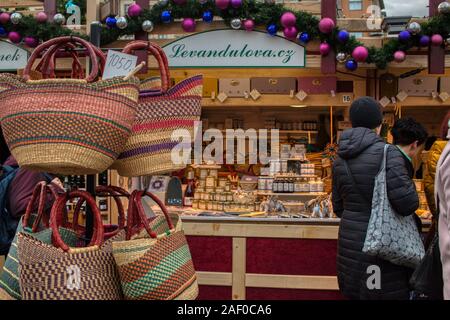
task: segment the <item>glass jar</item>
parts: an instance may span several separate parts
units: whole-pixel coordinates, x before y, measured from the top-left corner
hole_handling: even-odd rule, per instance
[[[206,179],[206,178],[208,175],[208,169],[200,169],[200,179]]]
[[[258,182],[258,190],[263,191],[267,189],[267,178],[263,177],[259,177]]]
[[[274,179],[272,178],[268,178],[266,181],[266,190],[268,191],[272,191],[273,187],[273,185]]]
[[[226,195],[227,201],[232,202],[234,200],[233,195],[233,193],[229,192],[227,192]]]
[[[207,203],[207,210],[213,210],[213,202],[209,201]]]
[[[198,208],[201,210],[206,210],[206,201],[202,200],[200,200],[199,203]]]
[[[210,176],[209,175],[206,179],[206,188],[212,188],[210,187],[214,188],[216,185],[216,177]]]
[[[203,195],[203,196],[202,200],[207,201],[211,200],[210,199],[210,194],[208,192],[204,192]]]
[[[199,207],[199,200],[193,200],[192,204],[192,208],[194,209],[198,209]]]
[[[218,203],[219,202],[215,201],[213,202],[212,203],[212,210],[214,211],[218,211]]]
[[[224,211],[224,203],[222,202],[218,202],[218,211]]]
[[[206,180],[204,179],[200,179],[198,183],[199,183],[198,186],[198,188],[205,188],[206,186]]]
[[[209,172],[209,176],[211,176],[215,178],[218,178],[218,169],[210,169]]]
[[[223,178],[219,178],[218,181],[218,186],[222,188],[225,188],[227,184],[228,180],[229,179]]]
[[[198,188],[197,190],[194,194],[194,200],[200,200],[202,199],[203,191],[200,191]]]

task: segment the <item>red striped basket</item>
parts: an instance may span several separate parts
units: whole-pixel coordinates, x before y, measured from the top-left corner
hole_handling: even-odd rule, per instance
[[[182,141],[190,141],[188,148],[194,137],[194,122],[200,120],[201,112],[201,101],[203,82],[202,76],[196,76],[185,80],[169,89],[170,79],[167,57],[162,49],[155,44],[144,41],[134,41],[124,48],[124,53],[130,53],[135,50],[147,49],[157,60],[161,74],[161,90],[146,90],[140,92],[139,101],[136,118],[132,129],[132,133],[118,159],[112,167],[118,170],[120,175],[129,177],[150,175],[166,173],[184,168],[186,163],[177,163],[172,160],[172,149],[181,142],[172,140],[172,133],[179,128],[190,135]]]
[[[132,77],[128,80],[122,77],[98,81],[93,81],[98,77],[99,65],[97,58],[100,51],[83,39],[74,37],[60,37],[49,41],[36,48],[30,58],[22,77],[9,74],[0,74],[0,99],[2,106],[0,110],[0,119],[3,133],[10,149],[20,166],[30,169],[60,174],[92,174],[104,171],[113,163],[122,151],[125,143],[129,138],[137,107],[139,79]],[[92,72],[84,79],[53,79],[29,80],[31,69],[37,57],[46,49],[55,50],[63,44],[79,44],[87,50],[92,62]],[[51,77],[51,72],[45,73]]]

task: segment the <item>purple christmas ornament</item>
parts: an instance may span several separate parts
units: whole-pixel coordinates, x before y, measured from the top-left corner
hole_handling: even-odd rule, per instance
[[[39,44],[39,40],[37,38],[29,36],[28,36],[24,38],[24,41],[25,45],[31,48],[36,48]]]
[[[242,0],[231,0],[231,6],[236,9],[242,6]]]
[[[255,22],[251,19],[246,19],[243,24],[244,25],[244,29],[247,31],[253,31],[255,26]]]
[[[288,39],[292,40],[296,39],[296,38],[298,34],[298,29],[294,26],[290,26],[292,27],[288,27],[284,28],[283,32],[285,37]]]
[[[8,39],[13,43],[20,43],[21,39],[21,35],[17,32],[15,31],[11,31],[8,36]]]
[[[322,56],[327,56],[331,51],[331,46],[327,43],[321,43],[320,47],[319,49]]]
[[[137,17],[142,13],[142,9],[139,5],[135,3],[136,4],[132,4],[128,9],[128,16],[131,17]]]
[[[187,0],[174,0],[174,3],[178,5],[182,5],[186,4]]]
[[[182,22],[182,27],[185,32],[193,32],[195,31],[196,23],[194,19],[190,18],[184,18]]]
[[[46,13],[44,12],[41,12],[37,13],[37,14],[35,18],[39,23],[45,23],[48,19],[48,17]]]
[[[10,18],[10,15],[8,13],[4,12],[0,14],[0,22],[1,24],[5,24],[9,22]]]
[[[222,10],[223,10],[227,9],[230,4],[230,0],[215,0],[215,3],[218,8]]]
[[[349,40],[350,36],[349,32],[348,32],[345,30],[341,30],[338,34],[338,38],[339,42],[344,43],[345,43]]]
[[[331,33],[333,30],[335,26],[335,22],[330,18],[323,18],[319,23],[319,29],[322,33],[327,34]]]
[[[443,38],[440,34],[436,34],[431,37],[431,42],[433,46],[441,46],[443,43]]]
[[[431,40],[429,36],[425,35],[423,35],[420,39],[419,44],[420,42],[420,46],[425,47],[429,46]]]
[[[284,28],[292,27],[295,26],[297,18],[296,17],[292,12],[287,12],[283,13],[280,20],[281,24]]]

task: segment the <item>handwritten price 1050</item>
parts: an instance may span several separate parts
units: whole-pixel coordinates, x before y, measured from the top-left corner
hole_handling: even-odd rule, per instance
[[[130,59],[123,57],[121,57],[117,54],[112,54],[108,66],[114,68],[118,70],[123,70],[127,72],[131,72],[133,69],[133,61]]]

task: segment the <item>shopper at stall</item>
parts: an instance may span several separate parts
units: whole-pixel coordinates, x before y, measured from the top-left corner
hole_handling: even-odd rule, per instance
[[[444,294],[444,300],[450,300],[450,221],[450,144],[448,142],[442,153],[437,166],[435,182],[435,196],[437,208],[439,213],[438,220],[438,226],[439,246],[440,250],[443,274]],[[450,139],[450,130],[448,130],[447,139]]]
[[[2,162],[0,177],[0,210],[2,210],[0,218],[0,255],[7,255],[16,230],[17,225],[21,217],[25,212],[26,208],[36,184],[41,181],[51,182],[60,185],[59,179],[49,174],[36,172],[25,169],[19,167],[16,161],[9,151],[0,129],[0,159],[7,159]],[[10,174],[11,179],[5,177]],[[10,170],[7,174],[6,170]]]
[[[404,267],[398,266],[377,257],[370,256],[362,252],[372,208],[372,197],[374,189],[374,179],[380,169],[385,142],[379,135],[383,118],[381,107],[377,101],[369,97],[364,97],[355,101],[350,108],[350,118],[353,128],[346,131],[341,135],[338,156],[333,168],[333,205],[336,215],[341,218],[338,245],[337,271],[339,286],[342,294],[349,299],[410,299],[409,280],[412,270]],[[404,216],[413,214],[419,206],[419,201],[414,184],[406,168],[402,152],[395,145],[388,148],[386,169],[388,198],[392,206],[397,213]],[[370,286],[367,281],[374,278],[378,279],[375,286]]]

